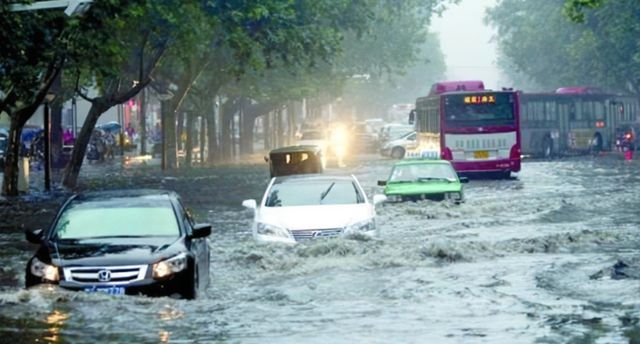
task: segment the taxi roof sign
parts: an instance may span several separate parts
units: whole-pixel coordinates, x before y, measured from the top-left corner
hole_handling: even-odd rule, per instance
[[[440,152],[436,150],[422,150],[418,151],[407,151],[405,155],[405,159],[418,159],[433,160],[437,160],[441,159]]]

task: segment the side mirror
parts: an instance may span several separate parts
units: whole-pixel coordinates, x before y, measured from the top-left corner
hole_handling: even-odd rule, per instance
[[[245,200],[242,202],[242,206],[249,209],[257,209],[257,203],[255,199],[247,199],[249,200]]]
[[[31,243],[38,244],[42,243],[43,235],[43,230],[41,229],[29,229],[25,231],[26,239],[27,241]]]
[[[377,194],[373,196],[373,204],[376,205],[386,201],[387,199],[388,198],[384,195],[380,194]]]
[[[462,183],[468,183],[469,181],[468,177],[459,177],[459,181]]]
[[[195,238],[203,238],[209,236],[211,233],[212,228],[211,224],[205,223],[201,224],[196,224],[193,228],[192,233],[192,237]]]
[[[385,186],[387,185],[387,181],[383,180],[378,180],[377,183],[378,186]]]
[[[269,157],[267,156],[265,156],[263,157],[266,163],[270,162],[269,161]]]

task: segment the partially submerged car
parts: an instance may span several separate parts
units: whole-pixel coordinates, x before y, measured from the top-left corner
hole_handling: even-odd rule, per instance
[[[355,176],[304,175],[273,178],[269,184],[262,200],[258,206],[255,199],[246,200],[242,203],[244,207],[254,210],[254,222],[252,228],[254,238],[260,242],[296,243],[311,239],[355,235],[374,236],[376,231],[375,220],[375,205],[382,202],[387,198],[383,195],[374,195],[371,203]]]
[[[386,181],[378,181],[378,186],[385,186],[384,192],[389,202],[414,201],[427,199],[437,201],[448,200],[458,204],[464,201],[463,189],[462,184],[468,182],[467,177],[459,177],[450,162],[445,160],[415,159],[411,159],[398,162],[394,165],[390,175]]]
[[[284,176],[296,174],[321,173],[324,165],[322,151],[320,147],[313,145],[301,145],[299,146],[291,146],[278,148],[271,151],[265,159],[269,164],[270,177]]]
[[[143,294],[153,296],[178,296],[193,300],[209,283],[209,249],[207,238],[211,232],[211,224],[196,224],[176,193],[162,190],[120,190],[116,191],[95,192],[73,195],[64,203],[48,230],[27,230],[26,235],[28,241],[40,245],[36,253],[26,264],[26,288],[45,283],[58,285],[62,288],[90,292],[101,292],[113,295],[127,295]]]

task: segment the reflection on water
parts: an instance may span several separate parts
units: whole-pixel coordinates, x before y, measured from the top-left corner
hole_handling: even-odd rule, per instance
[[[48,326],[45,336],[42,338],[46,341],[52,343],[60,343],[60,333],[65,323],[69,318],[69,314],[56,309],[46,316],[45,322]]]
[[[158,312],[158,316],[161,320],[166,321],[175,320],[180,319],[184,317],[184,312],[170,305],[166,305],[164,309],[163,309]]]
[[[170,338],[171,332],[162,330],[159,333],[159,338],[161,343],[168,343]]]

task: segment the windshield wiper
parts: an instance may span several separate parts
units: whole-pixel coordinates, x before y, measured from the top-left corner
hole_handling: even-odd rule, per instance
[[[331,182],[333,183],[323,192],[322,192],[320,200],[321,201],[326,197],[331,190],[332,188],[335,184],[335,182]]]

